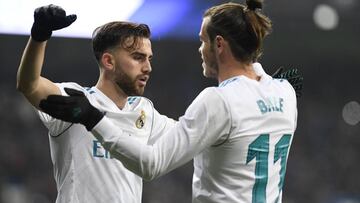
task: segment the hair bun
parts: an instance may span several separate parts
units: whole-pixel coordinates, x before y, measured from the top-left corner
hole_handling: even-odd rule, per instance
[[[246,0],[246,3],[249,10],[253,10],[253,11],[257,9],[262,9],[263,5],[263,1],[261,0]]]

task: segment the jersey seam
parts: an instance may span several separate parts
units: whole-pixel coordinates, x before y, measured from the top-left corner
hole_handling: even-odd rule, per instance
[[[69,129],[71,128],[69,127],[72,127],[74,123],[71,123],[68,127],[63,130],[63,131],[56,135],[51,135],[50,131],[49,134],[52,138],[53,137],[56,138],[63,134]]]

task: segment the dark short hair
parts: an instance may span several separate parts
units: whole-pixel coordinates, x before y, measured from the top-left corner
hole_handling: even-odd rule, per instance
[[[210,17],[210,20],[207,26],[207,33],[212,44],[217,35],[219,35],[229,42],[230,47],[233,54],[236,59],[243,62],[256,62],[262,53],[262,45],[264,37],[271,32],[271,21],[264,15],[259,12],[262,7],[262,0],[246,0],[247,5],[248,6],[236,3],[227,3],[212,7],[206,10],[203,17]]]
[[[139,24],[130,22],[118,21],[113,21],[115,22],[110,22],[103,25],[95,29],[92,36],[92,42],[93,52],[97,61],[99,62],[101,57],[104,52],[113,48],[117,46],[121,46],[123,48],[127,50],[132,50],[136,48],[139,44],[139,38],[150,38],[151,33],[148,25],[144,24]],[[133,37],[133,41],[130,45],[126,44],[126,40]]]

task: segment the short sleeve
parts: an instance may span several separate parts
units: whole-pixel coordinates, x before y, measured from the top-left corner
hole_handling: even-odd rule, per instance
[[[56,119],[45,113],[39,110],[36,110],[38,114],[40,119],[49,131],[49,135],[55,137],[60,135],[70,127],[71,127],[72,123],[70,123],[57,119]],[[55,83],[58,87],[60,89],[61,95],[67,95],[64,89],[65,87],[74,89],[79,90],[84,92],[84,88],[78,84],[70,82],[65,82],[67,83]]]

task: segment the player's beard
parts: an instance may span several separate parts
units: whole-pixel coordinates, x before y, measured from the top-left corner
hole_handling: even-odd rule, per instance
[[[207,60],[205,64],[204,71],[203,73],[205,77],[212,78],[217,78],[218,74],[218,71],[219,67],[217,59],[215,54],[215,50],[213,45],[212,44],[206,58]]]
[[[127,74],[121,70],[120,71],[118,74],[118,76],[116,79],[116,83],[122,90],[126,95],[131,96],[139,96],[143,95],[144,91],[144,87],[140,87],[136,85],[139,76],[132,78]]]

